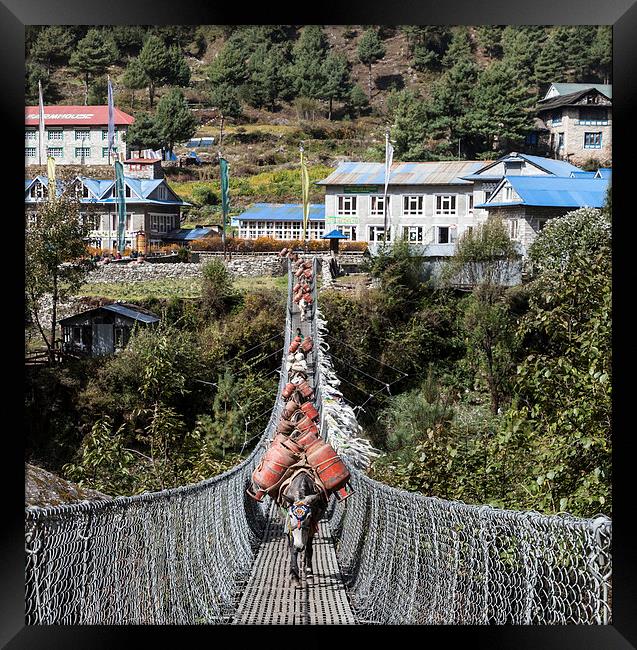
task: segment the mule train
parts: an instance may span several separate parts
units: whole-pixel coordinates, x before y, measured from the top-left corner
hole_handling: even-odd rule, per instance
[[[340,501],[353,493],[348,483],[350,472],[332,447],[320,437],[319,425],[320,414],[314,402],[314,392],[308,380],[309,371],[308,360],[314,346],[311,335],[303,337],[301,329],[297,328],[295,337],[289,347],[286,367],[288,381],[281,394],[285,402],[274,438],[252,476],[252,484],[246,492],[260,502],[267,493],[286,513],[286,526],[289,538],[291,559],[290,576],[293,583],[298,584],[300,579],[298,557],[301,552],[305,552],[305,574],[308,579],[312,578],[313,539],[318,529],[318,523],[325,513],[329,498],[333,492]],[[313,264],[300,258],[296,253],[283,249],[280,254],[291,260],[294,274],[297,281],[293,288],[293,302],[298,306],[301,322],[310,321],[313,315],[312,283],[314,279]]]

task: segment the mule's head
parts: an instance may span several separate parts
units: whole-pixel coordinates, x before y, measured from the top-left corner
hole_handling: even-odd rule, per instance
[[[296,500],[286,497],[288,504],[288,525],[291,532],[294,548],[298,551],[304,550],[307,544],[312,528],[313,523],[315,519],[313,511],[318,504],[317,503],[321,496],[320,494],[312,494]]]

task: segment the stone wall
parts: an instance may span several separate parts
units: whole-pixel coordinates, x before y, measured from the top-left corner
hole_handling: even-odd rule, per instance
[[[201,262],[195,263],[174,262],[176,263],[108,264],[99,267],[90,273],[87,279],[88,283],[143,282],[149,280],[159,280],[169,278],[195,278],[201,276],[203,265],[210,257],[201,256]],[[285,274],[286,267],[283,260],[276,255],[270,256],[238,256],[224,263],[232,275],[239,277],[272,276],[280,276]]]

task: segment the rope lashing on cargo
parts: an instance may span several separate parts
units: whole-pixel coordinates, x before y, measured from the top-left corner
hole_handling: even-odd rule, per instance
[[[378,453],[364,437],[353,408],[341,395],[325,338],[330,336],[317,304],[316,285],[312,292],[314,310],[305,309],[317,353],[314,371],[315,406],[320,413],[320,434],[348,463],[354,494],[343,501],[331,500],[327,512],[331,536],[336,540],[338,561],[358,623],[403,624],[607,624],[611,622],[612,578],[612,522],[604,516],[587,519],[474,506],[396,489],[369,479],[364,473]],[[273,530],[266,503],[258,503],[244,494],[253,470],[273,436],[283,408],[283,400],[277,396],[268,424],[253,452],[234,469],[194,485],[99,502],[93,501],[43,508],[27,507],[25,517],[26,585],[26,624],[221,624],[234,620],[239,599],[267,530]],[[293,277],[289,271],[284,352],[293,337],[291,313]],[[283,353],[278,393],[280,397],[287,378]]]

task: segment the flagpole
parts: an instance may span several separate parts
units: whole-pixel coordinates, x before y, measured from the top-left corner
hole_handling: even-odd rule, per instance
[[[42,166],[42,150],[45,145],[44,140],[45,131],[43,98],[42,93],[41,80],[38,80],[39,98],[39,148],[38,146],[39,154],[38,153],[39,161],[39,165]]]
[[[388,211],[387,198],[388,182],[391,169],[389,134],[389,129],[387,129],[385,135],[385,179],[383,199],[384,225],[384,233],[383,237],[385,242],[387,241],[388,227]]]
[[[302,194],[303,208],[302,212],[303,224],[303,240],[306,254],[308,251],[308,241],[309,199],[309,177],[306,163],[303,156],[304,150],[302,140],[299,147],[300,151]]]
[[[227,168],[225,174],[222,165],[223,156],[221,150],[218,153],[218,158],[220,173],[220,180],[222,200],[222,236],[223,256],[224,262],[227,257],[226,225],[227,200],[226,196],[227,188],[223,185],[228,183],[227,174]],[[225,184],[224,181],[224,175],[225,177]]]

